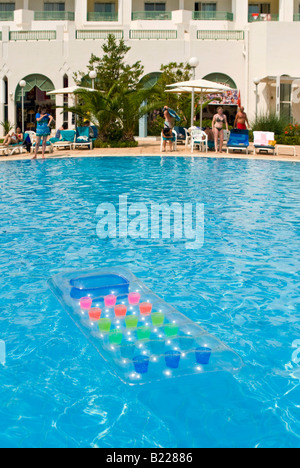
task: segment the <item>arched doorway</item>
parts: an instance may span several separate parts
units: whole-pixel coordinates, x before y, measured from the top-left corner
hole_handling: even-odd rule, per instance
[[[231,77],[223,73],[211,73],[202,78],[213,82],[214,82],[226,85],[230,87],[230,88],[237,89],[236,83],[234,81]]]
[[[162,72],[153,72],[144,76],[140,81],[141,84],[143,84],[143,88],[148,89],[153,87],[154,86],[155,86],[159,79],[162,74]]]
[[[222,93],[218,93],[207,96],[207,99],[211,101],[205,109],[202,116],[206,119],[211,119],[216,112],[217,107],[221,105],[224,109],[224,112],[227,116],[228,121],[230,125],[233,125],[239,103],[239,92],[237,86],[235,82],[231,77],[224,73],[214,72],[206,75],[203,79],[216,83],[222,84],[228,86],[235,90]]]
[[[55,88],[51,80],[44,75],[36,74],[25,76],[24,80],[26,83],[24,90],[24,126],[25,130],[33,130],[36,125],[35,118],[36,110],[39,105],[45,105],[48,109],[55,119],[55,98],[47,95],[47,92],[55,90]],[[19,84],[16,89],[15,97],[16,109],[16,119],[17,125],[21,127],[22,119],[22,89]]]

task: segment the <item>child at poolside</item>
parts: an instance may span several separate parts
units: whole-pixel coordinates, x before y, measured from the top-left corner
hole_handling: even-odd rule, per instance
[[[169,147],[171,152],[173,151],[173,143],[175,142],[175,138],[172,132],[172,129],[168,127],[165,127],[162,132],[163,143],[163,147],[162,151],[165,152],[166,150],[167,141],[169,143]]]

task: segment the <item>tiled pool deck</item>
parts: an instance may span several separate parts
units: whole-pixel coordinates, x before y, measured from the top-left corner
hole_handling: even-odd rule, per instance
[[[206,153],[195,150],[192,154],[190,148],[185,148],[185,146],[179,144],[176,151],[160,153],[160,141],[151,138],[143,140],[139,140],[139,146],[134,148],[114,148],[96,149],[90,150],[86,149],[74,150],[60,150],[56,149],[52,154],[46,153],[46,159],[81,157],[131,156],[135,157],[140,156],[166,156],[189,157],[201,157],[247,159],[271,160],[300,162],[300,146],[296,147],[297,155],[296,157],[292,155],[291,149],[283,149],[281,154],[277,156],[270,154],[254,154],[253,150],[248,156],[244,153],[236,152],[227,154],[225,146],[222,154],[217,154],[214,152],[210,152]],[[0,162],[16,160],[27,160],[32,158],[32,155],[26,153],[9,156],[0,156]],[[37,157],[41,160],[41,154]]]

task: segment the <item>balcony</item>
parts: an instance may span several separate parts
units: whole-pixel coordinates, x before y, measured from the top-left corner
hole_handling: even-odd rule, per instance
[[[130,31],[129,35],[130,39],[145,40],[158,40],[162,39],[164,40],[177,39],[177,30],[130,30]]]
[[[220,40],[225,41],[243,41],[245,37],[245,35],[244,31],[238,30],[198,30],[197,33],[197,39],[211,41],[216,41]]]
[[[253,14],[255,13],[248,15],[248,22],[250,23],[268,21],[279,21],[279,14]]]
[[[205,21],[210,20],[208,21],[214,20],[233,21],[234,17],[233,13],[228,12],[210,11],[194,11],[193,14],[193,20],[200,20]]]
[[[75,19],[75,14],[74,12],[64,11],[35,11],[34,14],[34,20],[37,21],[74,21]]]
[[[172,12],[168,11],[137,11],[132,13],[132,19],[133,21],[138,20],[171,20],[172,18]]]
[[[88,12],[87,17],[87,21],[94,22],[114,22],[118,21],[118,13],[106,12]]]
[[[10,31],[9,36],[9,40],[12,41],[47,41],[56,40],[56,31],[35,31],[31,30],[29,31]]]
[[[14,21],[14,11],[1,11],[0,14],[0,21]]]
[[[114,30],[110,29],[108,30],[104,30],[100,29],[102,30],[77,30],[76,33],[76,39],[87,40],[106,40],[108,37],[108,35],[114,35],[116,39],[123,39],[124,35],[122,30]]]

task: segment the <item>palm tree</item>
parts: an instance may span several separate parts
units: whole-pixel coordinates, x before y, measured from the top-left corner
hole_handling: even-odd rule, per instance
[[[90,121],[98,128],[99,134],[99,139],[105,142],[114,140],[129,141],[134,141],[134,136],[137,123],[142,116],[150,112],[157,107],[157,103],[150,101],[154,93],[154,89],[144,89],[140,86],[135,89],[124,89],[113,86],[107,94],[101,91],[78,90],[75,94],[77,95],[79,104],[69,109],[69,110],[82,118]]]

